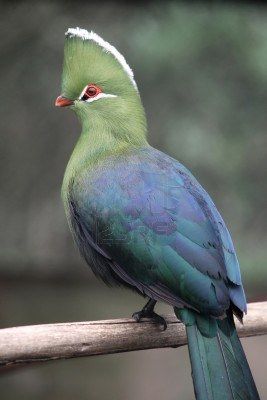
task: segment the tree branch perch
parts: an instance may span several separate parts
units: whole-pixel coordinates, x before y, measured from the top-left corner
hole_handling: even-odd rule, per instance
[[[174,315],[165,316],[168,326],[167,330],[163,331],[161,327],[148,320],[138,324],[132,319],[122,319],[87,322],[79,322],[26,326],[0,329],[0,366],[2,370],[12,366],[51,360],[63,359],[86,356],[99,355],[147,349],[170,347],[178,347],[187,344],[186,334],[183,324],[178,321]],[[267,334],[267,302],[249,303],[248,314],[244,319],[244,326],[236,321],[239,337],[257,336]]]

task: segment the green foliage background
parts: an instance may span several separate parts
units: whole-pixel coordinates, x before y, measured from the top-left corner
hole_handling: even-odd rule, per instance
[[[122,291],[111,291],[98,283],[77,255],[67,227],[60,198],[60,188],[65,166],[80,129],[74,115],[69,111],[55,109],[53,103],[60,90],[60,79],[65,29],[78,26],[94,30],[117,47],[125,56],[134,71],[148,117],[150,143],[183,162],[202,183],[212,196],[231,230],[238,253],[249,300],[266,300],[267,181],[266,176],[267,137],[266,133],[267,71],[267,8],[256,4],[155,2],[142,5],[106,2],[41,2],[1,3],[0,50],[1,57],[0,74],[1,102],[0,110],[1,144],[0,172],[1,184],[1,250],[0,257],[1,301],[0,321],[2,326],[59,321],[108,318],[129,315],[143,304],[135,294]],[[5,399],[67,399],[132,399],[141,398],[190,399],[193,395],[186,349],[178,349],[104,357],[100,359],[76,360],[27,369],[1,378],[2,392]],[[266,361],[260,354],[266,342],[266,338],[245,341],[260,390],[267,396],[264,368]]]

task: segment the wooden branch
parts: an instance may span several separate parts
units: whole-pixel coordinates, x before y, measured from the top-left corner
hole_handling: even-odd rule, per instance
[[[0,329],[0,368],[5,369],[12,366],[51,360],[63,359],[76,357],[107,354],[147,349],[169,347],[178,347],[186,344],[187,342],[184,326],[173,316],[169,315],[165,317],[168,324],[167,330],[163,331],[161,326],[156,325],[148,320],[138,324],[132,319],[121,319],[100,321],[67,323],[27,326]],[[267,302],[249,304],[248,314],[244,319],[244,326],[236,321],[239,337],[257,336],[267,334]]]

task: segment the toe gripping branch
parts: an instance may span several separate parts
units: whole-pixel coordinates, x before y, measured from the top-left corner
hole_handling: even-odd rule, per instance
[[[142,309],[143,310],[133,313],[132,317],[138,322],[140,322],[144,318],[148,318],[150,319],[157,324],[162,325],[164,332],[167,328],[167,323],[165,319],[161,316],[154,312],[154,308],[156,304],[156,300],[150,299],[149,300],[146,304]]]

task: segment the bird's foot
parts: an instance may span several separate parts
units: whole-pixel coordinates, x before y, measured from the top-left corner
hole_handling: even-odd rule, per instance
[[[161,316],[155,313],[154,311],[142,309],[141,311],[133,313],[132,317],[138,322],[139,322],[144,318],[148,318],[154,321],[156,324],[163,325],[163,330],[165,331],[167,328],[167,323],[165,319]]]

